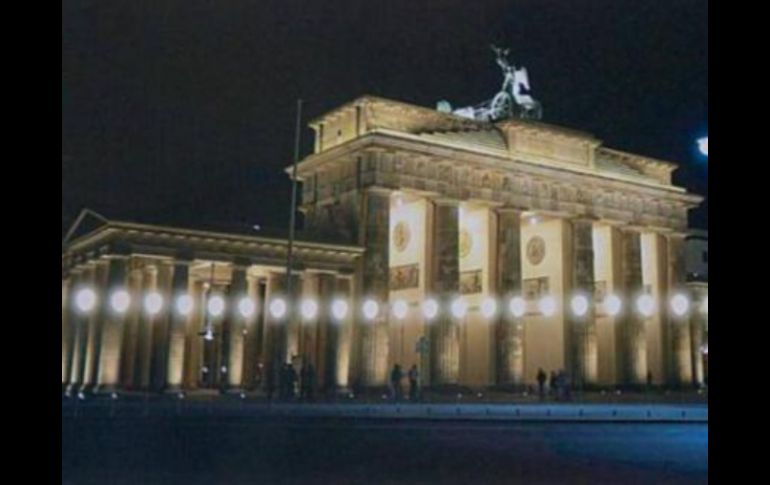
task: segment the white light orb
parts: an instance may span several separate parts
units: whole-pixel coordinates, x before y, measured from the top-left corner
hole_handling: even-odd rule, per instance
[[[207,304],[207,310],[209,314],[213,317],[220,317],[224,313],[225,307],[225,302],[223,298],[219,295],[215,295],[210,298]]]
[[[509,310],[511,314],[515,317],[519,318],[523,316],[526,312],[526,302],[522,297],[518,296],[510,299],[509,305]]]
[[[406,301],[402,300],[398,300],[393,303],[392,311],[395,318],[399,320],[403,320],[407,316],[408,310],[408,305]]]
[[[670,304],[673,313],[678,316],[684,316],[688,312],[690,304],[689,299],[683,294],[677,294],[672,297]]]
[[[571,303],[571,308],[574,315],[578,317],[582,317],[586,315],[588,310],[589,304],[588,299],[583,295],[577,295],[572,298]]]
[[[117,290],[112,293],[110,300],[110,304],[114,312],[118,314],[122,314],[126,312],[129,308],[131,299],[129,293],[125,290]]]
[[[456,318],[460,319],[465,317],[467,313],[467,304],[463,298],[456,298],[451,304],[451,308],[450,308],[452,315]]]
[[[376,318],[379,312],[379,306],[377,302],[371,299],[365,301],[363,305],[363,311],[364,317],[368,320],[372,320]]]
[[[302,317],[306,320],[311,320],[317,317],[318,310],[318,306],[317,302],[311,299],[306,299],[301,302],[300,310]]]
[[[284,299],[280,298],[276,298],[271,301],[269,306],[269,310],[272,317],[276,319],[281,319],[286,315],[287,309],[287,305]]]
[[[699,150],[703,155],[708,156],[708,136],[700,138],[697,141]]]
[[[497,302],[494,298],[488,297],[482,301],[480,307],[481,313],[483,317],[488,319],[494,317],[497,312]]]
[[[242,297],[238,304],[238,310],[243,318],[249,318],[253,316],[256,310],[256,306],[254,301],[248,297]]]
[[[77,307],[80,312],[85,313],[89,313],[95,308],[97,300],[96,294],[91,288],[85,288],[78,291],[76,295],[75,302]]]
[[[184,316],[188,316],[191,314],[193,307],[193,300],[191,296],[187,294],[182,294],[177,297],[176,302],[176,310],[179,315]]]
[[[556,311],[556,303],[555,299],[551,296],[544,296],[538,303],[538,308],[542,315],[548,317],[553,316]]]
[[[157,292],[151,292],[146,295],[144,302],[145,311],[150,315],[157,315],[161,310],[163,306],[163,297]]]
[[[620,298],[616,295],[613,294],[606,297],[604,301],[604,307],[607,314],[611,316],[616,316],[620,313],[622,306],[622,302]]]
[[[338,300],[333,301],[331,308],[332,316],[337,320],[341,320],[345,319],[347,315],[349,310],[349,306],[346,300],[340,299],[336,299]]]
[[[645,317],[649,317],[653,315],[655,304],[654,300],[651,295],[645,294],[638,297],[636,303],[637,310],[641,315]]]
[[[433,299],[429,299],[424,302],[422,306],[423,314],[427,319],[431,319],[435,318],[438,313],[438,303]]]

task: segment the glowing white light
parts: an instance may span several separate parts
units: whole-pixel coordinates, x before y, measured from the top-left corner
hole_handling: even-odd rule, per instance
[[[708,138],[707,136],[697,140],[698,146],[700,151],[703,155],[708,156]]]
[[[438,313],[438,303],[433,299],[429,299],[424,302],[422,306],[423,314],[427,319],[431,319],[435,318]]]
[[[513,316],[518,318],[523,316],[526,311],[526,304],[525,300],[521,297],[512,297],[509,303],[509,310]]]
[[[606,297],[604,301],[604,308],[608,315],[612,316],[616,316],[620,313],[622,306],[622,302],[620,298],[616,295],[613,294]]]
[[[373,300],[366,300],[363,305],[363,311],[364,317],[368,320],[372,320],[376,318],[379,312],[379,306],[377,302]]]
[[[452,315],[456,318],[464,318],[467,313],[467,304],[463,298],[457,298],[452,302],[451,307],[451,311]]]
[[[678,294],[673,296],[671,300],[671,308],[675,315],[682,316],[686,314],[689,309],[690,304],[689,300],[684,294]]]
[[[121,314],[125,313],[128,309],[130,305],[130,296],[128,292],[124,290],[118,290],[113,292],[110,299],[110,304],[114,312]]]
[[[480,308],[481,312],[484,318],[492,318],[497,312],[497,302],[494,298],[488,297],[482,301]]]
[[[84,288],[77,292],[75,300],[76,306],[80,312],[87,313],[93,310],[96,305],[97,298],[95,293],[92,289],[88,288]]]
[[[407,316],[408,310],[408,305],[406,301],[402,300],[398,300],[393,303],[392,311],[395,317],[399,320],[403,320]]]
[[[587,298],[582,295],[577,295],[572,298],[571,303],[571,307],[572,311],[575,316],[580,317],[585,316],[588,310],[589,303]]]
[[[146,295],[144,302],[146,312],[150,315],[154,315],[158,314],[161,310],[163,306],[163,297],[157,292],[151,292]]]
[[[272,317],[276,319],[281,319],[286,315],[287,309],[287,305],[285,301],[281,298],[276,298],[271,301],[269,306],[269,310]]]
[[[207,310],[209,314],[213,317],[217,317],[221,316],[224,312],[225,308],[225,303],[223,298],[219,295],[215,295],[210,298],[207,305]]]
[[[238,309],[241,316],[245,318],[249,318],[255,314],[256,308],[255,302],[251,298],[247,297],[243,297],[238,304]]]
[[[538,303],[538,308],[543,316],[549,317],[554,315],[556,311],[556,304],[555,299],[551,296],[542,297]]]
[[[348,303],[344,300],[340,299],[336,299],[332,304],[331,309],[333,317],[338,320],[342,320],[345,319],[348,313],[349,309]]]
[[[315,318],[318,312],[318,305],[315,300],[306,299],[302,301],[300,307],[300,311],[303,318],[307,320],[311,320]]]
[[[193,301],[192,297],[186,294],[184,294],[177,297],[176,302],[176,310],[180,316],[187,316],[191,314],[193,307]]]
[[[636,306],[639,313],[643,316],[648,317],[652,316],[654,309],[655,304],[654,299],[649,295],[645,294],[638,297],[636,302]]]

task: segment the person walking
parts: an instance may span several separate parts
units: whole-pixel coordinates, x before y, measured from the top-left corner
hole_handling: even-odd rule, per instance
[[[416,402],[418,398],[418,384],[419,374],[416,363],[410,369],[408,374],[409,382],[409,398],[411,402]]]
[[[296,389],[298,378],[297,374],[292,364],[290,362],[287,366],[286,374],[287,380],[286,384],[287,388],[287,399],[291,401],[296,397]]]
[[[537,374],[537,379],[539,392],[539,396],[541,401],[545,399],[545,384],[547,377],[545,371],[540,367]]]
[[[300,377],[300,381],[301,393],[300,398],[305,401],[310,402],[313,400],[313,396],[315,383],[315,371],[312,362],[302,366]]]
[[[399,364],[395,364],[392,371],[391,370],[390,380],[392,391],[392,398],[396,401],[400,400],[401,394],[401,381],[403,377],[403,373]]]
[[[549,385],[549,392],[552,396],[556,396],[557,394],[558,385],[557,380],[557,376],[556,372],[552,371],[550,372]]]

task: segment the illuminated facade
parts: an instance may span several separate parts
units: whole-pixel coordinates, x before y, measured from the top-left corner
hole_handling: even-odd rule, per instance
[[[674,164],[606,148],[591,135],[534,121],[512,119],[491,124],[376,97],[362,97],[310,122],[316,134],[315,151],[298,165],[307,238],[298,244],[293,308],[307,301],[306,312],[272,312],[271,305],[283,295],[286,240],[112,222],[74,240],[63,252],[62,385],[72,390],[216,388],[253,389],[282,361],[314,362],[322,388],[384,387],[393,364],[420,366],[424,385],[477,387],[533,385],[538,370],[567,370],[581,386],[658,384],[687,385],[702,382],[701,342],[700,293],[679,316],[669,303],[678,292],[691,295],[685,284],[684,249],[688,211],[702,199],[670,183]],[[119,316],[107,303],[115,288],[126,288],[134,304]],[[75,304],[79,288],[96,288],[99,297],[92,312],[79,311]],[[166,303],[153,316],[138,302],[156,290]],[[181,293],[192,295],[193,310],[184,316],[170,303]],[[218,317],[206,308],[217,294],[227,303]],[[249,317],[237,311],[245,295],[257,309]],[[328,309],[334,300],[348,306],[336,315]],[[435,300],[436,315],[424,307]],[[334,240],[335,245],[306,241]]]

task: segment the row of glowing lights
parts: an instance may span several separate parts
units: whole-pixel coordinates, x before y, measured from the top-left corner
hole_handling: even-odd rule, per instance
[[[95,291],[89,288],[82,288],[75,294],[75,303],[78,310],[83,313],[89,313],[95,309],[98,299]],[[116,290],[110,296],[109,303],[113,311],[118,314],[124,314],[130,309],[131,297],[126,290]],[[148,315],[158,315],[164,307],[164,298],[159,292],[149,292],[144,299],[144,308]],[[685,316],[691,309],[691,300],[684,294],[680,293],[673,296],[670,301],[670,308],[676,316]],[[636,309],[642,316],[649,317],[655,313],[656,303],[652,296],[644,294],[636,299]],[[268,309],[273,319],[282,319],[288,314],[289,306],[284,298],[271,298]],[[215,318],[223,315],[226,309],[226,302],[222,296],[214,295],[207,300],[206,308],[209,315]],[[583,295],[575,295],[570,302],[570,308],[573,314],[578,317],[586,316],[589,309],[589,299]],[[319,313],[319,303],[312,299],[305,299],[300,302],[299,308],[301,316],[307,320],[313,320]],[[187,316],[191,314],[194,306],[193,300],[187,293],[176,297],[175,309],[180,316]],[[621,312],[623,305],[622,301],[617,295],[610,295],[605,298],[603,305],[604,312],[610,316],[616,316]],[[346,319],[349,312],[349,303],[343,299],[334,299],[330,306],[331,315],[338,320]],[[541,315],[548,317],[554,315],[557,310],[556,300],[551,296],[546,296],[537,301],[537,307]],[[477,306],[484,318],[493,318],[498,312],[498,301],[488,296]],[[513,317],[523,317],[527,312],[527,303],[524,298],[517,296],[509,300],[508,309]],[[362,315],[368,320],[372,320],[380,316],[381,306],[376,300],[368,299],[362,303]],[[256,312],[256,305],[253,299],[244,296],[237,303],[238,313],[245,318],[251,318]],[[465,298],[459,297],[451,302],[449,310],[455,318],[464,318],[470,308]],[[435,299],[429,298],[421,304],[423,316],[428,319],[433,319],[439,314],[440,305]],[[403,300],[395,300],[390,307],[394,317],[399,320],[405,319],[409,311],[409,304]],[[708,314],[708,296],[701,302],[699,310],[704,314]]]

